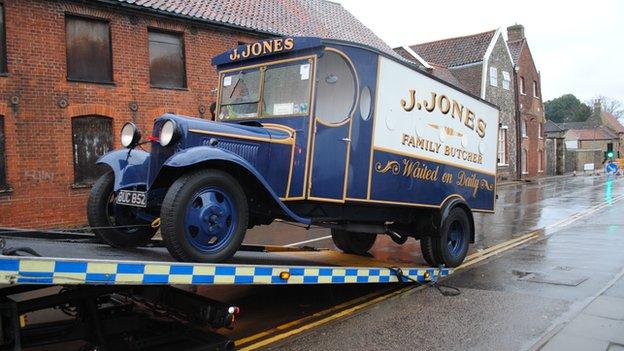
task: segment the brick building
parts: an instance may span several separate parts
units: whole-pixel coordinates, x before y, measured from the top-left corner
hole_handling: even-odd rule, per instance
[[[526,179],[544,175],[545,165],[545,155],[544,132],[545,115],[541,95],[541,85],[540,74],[535,65],[522,25],[515,25],[507,28],[508,36],[508,46],[513,58],[515,67],[514,74],[514,83],[517,93],[517,119],[519,132],[517,136],[518,155],[520,155],[519,172],[520,178]]]
[[[517,156],[515,88],[512,82],[514,63],[507,45],[500,29],[466,36],[446,39],[425,43],[395,48],[397,53],[407,59],[418,63],[422,66],[428,62],[433,73],[453,84],[500,107],[498,178],[504,180],[517,178]]]
[[[59,227],[85,224],[85,205],[90,185],[103,170],[93,166],[94,161],[106,151],[119,146],[119,130],[126,121],[134,121],[142,130],[149,131],[154,118],[166,111],[193,116],[209,117],[211,103],[215,101],[216,73],[210,62],[212,57],[242,42],[283,35],[316,36],[360,42],[388,52],[393,50],[337,3],[321,0],[252,0],[248,1],[208,0],[164,0],[158,1],[104,0],[2,0],[0,4],[1,23],[0,46],[0,227]]]

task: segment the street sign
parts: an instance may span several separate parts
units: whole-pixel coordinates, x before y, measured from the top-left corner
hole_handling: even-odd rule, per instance
[[[592,163],[586,163],[588,164],[584,164],[584,171],[594,171],[594,164]]]

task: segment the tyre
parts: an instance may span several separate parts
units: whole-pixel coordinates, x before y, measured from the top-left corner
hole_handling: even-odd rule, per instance
[[[166,247],[173,257],[180,261],[203,262],[220,262],[232,257],[239,248],[243,240],[248,224],[248,206],[245,194],[239,183],[231,176],[223,171],[211,169],[206,169],[187,174],[177,179],[169,189],[163,201],[161,212],[161,234]]]
[[[362,255],[366,254],[371,249],[375,242],[377,234],[371,233],[350,232],[337,229],[331,229],[332,239],[337,248],[346,253]]]
[[[149,222],[137,218],[136,213],[137,209],[129,206],[119,205],[115,203],[116,195],[113,189],[115,180],[113,172],[108,172],[100,177],[93,186],[90,192],[87,205],[87,216],[90,227],[97,228],[92,230],[98,238],[111,246],[121,248],[130,248],[144,245],[153,237],[157,230],[151,227]],[[137,227],[119,228],[107,228],[105,227],[124,226],[132,226],[137,224]]]
[[[462,264],[467,254],[471,233],[471,227],[467,213],[462,208],[456,207],[450,210],[448,217],[444,220],[437,236],[426,237],[421,239],[421,249],[424,259],[432,266],[438,266],[443,265],[447,267],[456,267]]]

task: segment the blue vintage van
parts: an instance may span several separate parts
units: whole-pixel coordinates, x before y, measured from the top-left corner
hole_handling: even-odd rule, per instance
[[[240,247],[247,229],[279,219],[330,228],[335,245],[346,253],[364,254],[372,247],[378,234],[390,235],[396,243],[403,243],[410,237],[420,240],[423,255],[430,265],[455,267],[461,264],[475,235],[473,212],[494,212],[498,130],[498,108],[424,72],[407,62],[372,48],[353,43],[315,38],[286,38],[267,40],[237,47],[214,58],[219,75],[216,121],[166,114],[155,120],[152,133],[145,141],[135,125],[128,123],[121,130],[121,144],[126,148],[105,154],[98,162],[109,166],[111,171],[103,175],[93,187],[88,202],[89,223],[102,240],[115,247],[133,247],[143,244],[155,234],[159,224],[164,243],[174,257],[181,261],[214,262],[229,259]],[[149,151],[136,147],[149,143]]]

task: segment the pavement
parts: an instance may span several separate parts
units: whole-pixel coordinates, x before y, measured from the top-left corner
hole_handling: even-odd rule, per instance
[[[542,231],[540,238],[455,273],[443,282],[461,290],[461,296],[444,297],[432,288],[413,289],[341,319],[287,339],[270,347],[281,350],[342,350],[346,349],[393,350],[620,350],[624,340],[624,285],[621,275],[624,269],[624,217],[621,210],[624,205],[624,184],[622,180],[611,181],[567,178],[544,183],[535,192],[523,185],[506,187],[500,213],[480,222],[483,240],[494,243],[508,237],[519,236],[525,230],[536,227]],[[516,204],[507,206],[506,198],[517,198]]]

